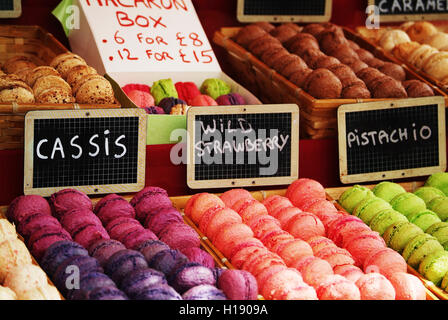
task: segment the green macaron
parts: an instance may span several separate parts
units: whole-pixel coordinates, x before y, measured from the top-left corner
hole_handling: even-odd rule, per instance
[[[414,191],[414,194],[423,199],[426,205],[433,199],[437,197],[445,197],[444,193],[440,190],[434,187],[426,186],[422,187],[421,187]]]
[[[437,214],[430,210],[424,210],[419,212],[410,214],[407,218],[408,218],[411,223],[413,223],[419,227],[425,232],[432,225],[441,221]]]
[[[442,280],[440,288],[441,287],[444,291],[448,292],[448,271],[444,276]]]
[[[402,186],[396,183],[391,182],[387,181],[383,181],[375,186],[372,191],[377,197],[381,198],[386,201],[389,202],[396,196],[402,193],[405,193],[406,191]]]
[[[448,173],[446,172],[441,172],[433,174],[429,177],[425,184],[425,186],[429,186],[434,187],[441,190],[445,195],[446,196],[448,196]]]
[[[427,256],[435,252],[440,251],[444,251],[444,249],[436,238],[428,234],[424,233],[416,236],[410,240],[404,249],[402,255],[409,265],[414,268],[417,268],[423,259]]]
[[[434,198],[428,203],[427,207],[431,210],[438,214],[438,215],[442,221],[448,221],[448,197],[438,197]]]
[[[209,79],[204,80],[200,88],[200,92],[209,96],[215,100],[220,96],[223,95],[230,94],[231,92],[231,88],[227,83],[220,79],[213,78],[209,78]]]
[[[170,97],[178,98],[178,94],[172,79],[163,79],[154,82],[151,88],[151,94],[154,98],[156,106],[157,105],[158,105],[162,99]]]
[[[439,222],[430,226],[425,232],[435,237],[442,245],[446,250],[445,244],[448,244],[448,223],[446,222]]]
[[[413,224],[409,222],[401,222],[390,225],[383,234],[383,238],[386,242],[387,246],[395,250],[400,253],[402,252],[405,247],[409,242],[413,238],[418,235],[424,234],[420,228]]]
[[[392,209],[389,203],[382,199],[377,197],[368,197],[359,203],[355,208],[352,213],[354,215],[358,217],[362,220],[367,224],[369,224],[372,218],[378,213],[383,210]]]
[[[440,286],[443,278],[448,271],[448,252],[444,251],[438,251],[427,255],[420,264],[418,269],[419,273],[432,282],[437,286]]]
[[[410,214],[419,212],[425,210],[426,208],[425,202],[420,198],[412,193],[405,192],[407,193],[400,194],[393,198],[390,203],[393,209],[398,211],[408,217]]]
[[[402,222],[408,222],[407,218],[399,212],[392,209],[386,209],[377,213],[371,220],[369,225],[371,229],[378,232],[382,236],[389,227],[394,224]]]
[[[362,201],[366,198],[369,197],[374,197],[374,195],[370,189],[366,187],[358,185],[354,185],[354,186],[348,189],[343,193],[340,196],[338,201],[339,203],[347,212],[352,213],[355,207]]]

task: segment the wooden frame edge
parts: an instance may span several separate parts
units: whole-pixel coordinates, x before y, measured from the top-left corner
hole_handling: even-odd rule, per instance
[[[414,14],[386,14],[382,15],[380,12],[380,25],[382,21],[383,22],[395,22],[418,21],[423,21],[421,20],[431,21],[448,20],[448,12],[444,14],[440,13],[436,13],[420,14],[422,13]],[[375,0],[368,0],[368,5],[375,5]]]
[[[14,9],[9,11],[3,10],[5,11],[0,11],[0,18],[16,18],[20,17],[22,13],[22,9],[21,0],[13,0],[13,5]]]

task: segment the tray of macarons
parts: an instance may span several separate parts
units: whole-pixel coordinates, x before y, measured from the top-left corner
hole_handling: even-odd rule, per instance
[[[446,93],[448,93],[448,56],[447,52],[448,48],[448,25],[442,21],[432,23],[428,21],[419,21],[417,22],[407,22],[397,26],[389,26],[376,29],[368,29],[364,27],[357,27],[357,32],[368,41],[372,42],[376,46],[392,59],[405,64],[412,70],[418,73],[431,83],[439,87]]]
[[[46,274],[40,267],[32,256],[24,243],[23,239],[17,232],[13,224],[0,214],[0,300],[63,300],[63,298]]]
[[[367,186],[356,185],[351,187],[338,188],[333,190],[333,195],[341,207],[352,215],[353,226],[360,235],[359,242],[364,242],[363,246],[370,247],[376,242],[386,244],[395,254],[397,260],[406,261],[409,272],[419,277],[427,288],[440,299],[448,300],[448,233],[448,199],[445,194],[448,190],[448,174],[443,172],[431,175],[425,182],[402,184],[384,181],[375,185]],[[377,239],[362,236],[363,230],[367,225],[382,237]]]
[[[123,197],[112,193],[100,199],[90,199],[85,193],[72,189],[65,189],[54,194],[48,199],[35,195],[19,196],[7,207],[0,208],[6,217],[17,225],[19,232],[24,235],[26,244],[33,255],[64,297],[69,300],[222,300],[230,299],[239,300],[256,300],[258,293],[255,279],[250,273],[239,270],[229,270],[225,265],[207,246],[191,226],[185,223],[181,212],[175,208],[166,191],[157,187],[148,187],[134,195]],[[79,272],[79,279],[73,279],[72,273],[77,268]],[[69,286],[74,281],[78,281],[79,286]]]
[[[223,28],[215,33],[214,42],[226,49],[230,61],[241,76],[240,82],[252,91],[266,103],[276,102],[301,104],[302,135],[317,138],[337,135],[337,108],[343,104],[440,95],[446,97],[443,91],[429,83],[419,75],[402,64],[397,64],[370,43],[349,29],[329,23],[302,25],[287,23],[276,26],[265,22],[258,22],[239,28]]]

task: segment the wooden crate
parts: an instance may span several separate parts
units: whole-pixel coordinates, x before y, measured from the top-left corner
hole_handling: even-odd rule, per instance
[[[21,55],[29,57],[32,61],[38,65],[48,65],[55,56],[68,51],[54,36],[38,26],[0,25],[0,63],[4,63],[8,59],[17,55]],[[120,104],[90,105],[73,103],[71,104],[44,104],[34,103],[30,104],[4,103],[0,103],[0,150],[9,149],[19,149],[23,148],[24,138],[24,119],[26,112],[35,110],[94,109],[119,108]]]
[[[447,94],[448,94],[448,85],[442,83],[431,75],[422,70],[417,68],[413,65],[406,61],[404,61],[395,56],[393,53],[385,51],[377,42],[378,35],[389,28],[377,29],[368,29],[365,27],[357,27],[356,30],[357,33],[373,46],[377,48],[375,49],[392,61],[398,64],[403,64],[413,72],[418,74],[428,82],[433,85],[431,87],[436,87],[440,90]],[[436,25],[438,29],[444,32],[448,32],[448,26],[446,23],[442,24],[440,23]]]
[[[299,105],[301,120],[300,132],[302,138],[320,139],[331,137],[337,137],[338,132],[337,125],[337,110],[340,105],[366,102],[392,100],[390,99],[316,99],[268,66],[255,56],[231,39],[241,30],[235,27],[225,27],[215,32],[213,39],[215,43],[223,47],[226,51],[228,59],[239,76],[239,82],[265,103],[295,103]],[[371,43],[347,28],[343,28],[347,39],[354,41],[361,47],[373,53],[376,57],[386,61],[397,62],[391,59]],[[407,79],[417,79],[430,85],[435,91],[436,95],[443,95],[448,104],[448,95],[437,87],[431,84],[422,77],[401,63],[405,70]]]

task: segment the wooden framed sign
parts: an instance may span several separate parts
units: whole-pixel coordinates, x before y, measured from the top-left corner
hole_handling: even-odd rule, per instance
[[[141,109],[97,109],[90,110],[33,111],[26,114],[25,125],[24,193],[46,196],[65,188],[76,188],[88,194],[101,194],[118,192],[135,192],[144,188],[145,178],[146,136],[146,112]]]
[[[21,0],[1,0],[0,3],[0,18],[16,18],[20,16],[22,11],[21,2]]]
[[[280,22],[327,22],[331,19],[332,5],[332,0],[303,0],[299,1],[269,0],[238,0],[237,9],[237,17],[240,22],[255,22],[259,21]]]
[[[421,98],[343,105],[338,110],[340,177],[342,183],[353,183],[422,176],[446,170],[446,143],[445,120],[445,106],[443,97]]]
[[[433,20],[444,20],[448,19],[448,0],[368,0],[368,4],[377,6],[380,17],[380,22],[394,22],[407,21],[426,20],[430,21]]]
[[[287,185],[298,178],[299,112],[298,106],[293,104],[281,105],[226,106],[208,107],[193,107],[188,110],[187,115],[188,145],[187,158],[187,184],[191,189],[276,185]]]

